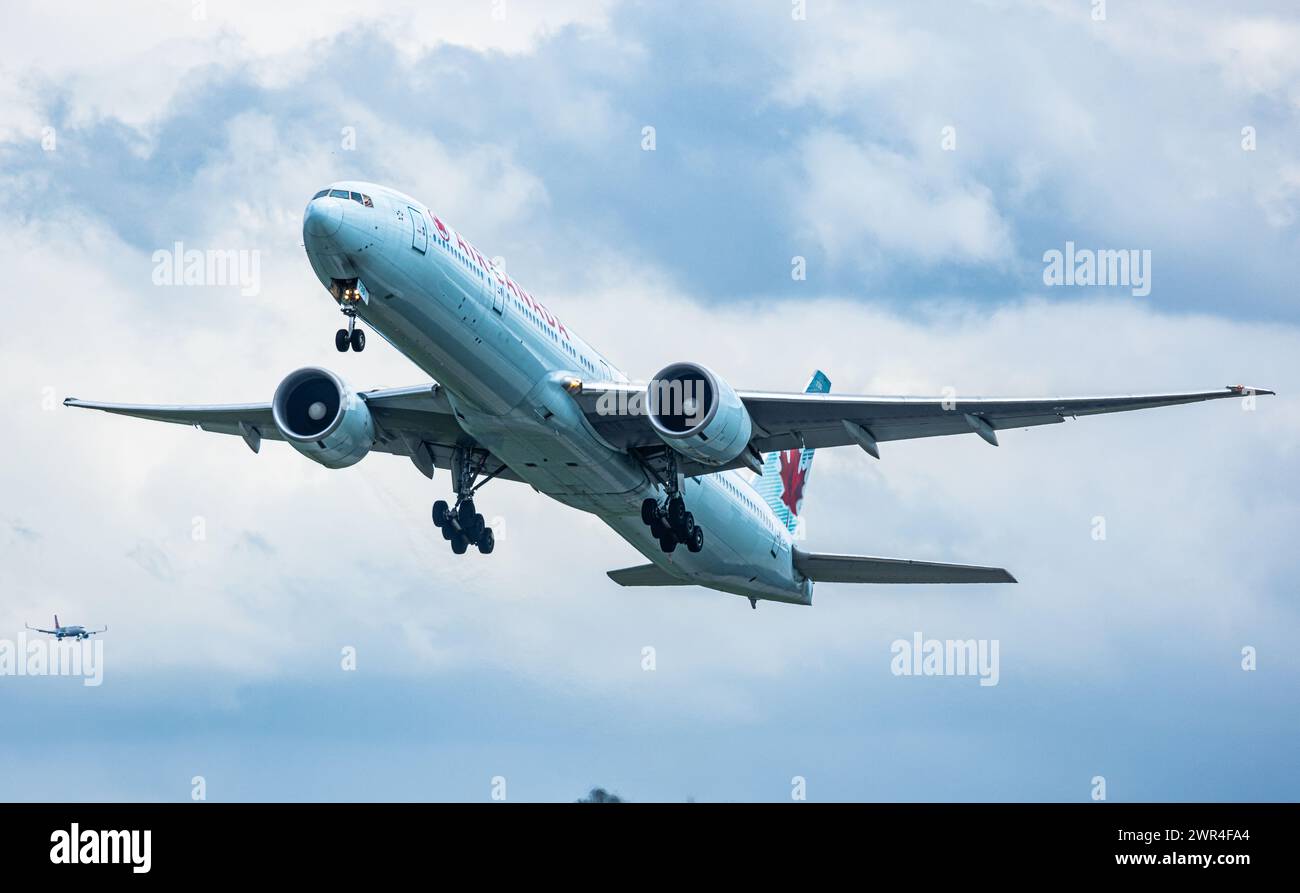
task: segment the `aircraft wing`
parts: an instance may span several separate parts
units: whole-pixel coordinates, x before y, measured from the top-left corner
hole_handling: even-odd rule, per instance
[[[425,476],[432,477],[434,468],[450,468],[453,451],[458,447],[481,447],[459,426],[447,397],[435,383],[410,387],[359,392],[372,414],[377,429],[374,450],[409,457]],[[63,401],[67,406],[100,410],[109,413],[162,422],[190,425],[205,431],[241,436],[254,452],[259,452],[262,439],[284,440],[274,422],[270,403],[210,405],[154,405],[103,403],[69,397]],[[497,477],[519,481],[519,477],[493,456],[483,470],[490,473],[494,463],[504,468]]]
[[[57,635],[57,631],[53,630],[49,630],[32,627],[25,624],[25,625],[28,630],[35,631],[41,633],[53,635]]]
[[[815,448],[858,445],[879,459],[879,442],[974,433],[996,447],[998,430],[1060,423],[1069,418],[1275,393],[1269,390],[1237,385],[1214,390],[1119,396],[1024,398],[871,396],[841,396],[829,394],[737,391],[755,424],[751,446],[759,453],[806,447]],[[583,386],[577,397],[594,429],[612,444],[624,449],[658,450],[663,445],[644,414],[602,414],[600,406],[638,405],[624,400],[600,400],[616,391],[626,397],[645,388],[631,383],[601,383]],[[679,461],[679,468],[686,474],[709,473],[723,468],[703,468]],[[726,468],[749,465],[742,456]]]

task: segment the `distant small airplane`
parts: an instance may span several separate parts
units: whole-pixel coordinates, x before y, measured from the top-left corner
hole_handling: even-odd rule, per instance
[[[97,630],[86,630],[83,626],[77,625],[64,626],[60,624],[56,613],[54,617],[54,629],[50,630],[36,628],[26,624],[27,629],[38,632],[55,636],[60,641],[65,638],[74,638],[78,640],[85,640],[96,634],[106,632],[107,627]]]

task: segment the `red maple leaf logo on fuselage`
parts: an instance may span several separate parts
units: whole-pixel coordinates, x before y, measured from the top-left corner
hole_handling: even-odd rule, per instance
[[[803,496],[803,492],[807,476],[807,469],[800,468],[801,450],[788,450],[780,453],[780,476],[782,483],[782,501],[789,509],[792,515],[797,515]]]

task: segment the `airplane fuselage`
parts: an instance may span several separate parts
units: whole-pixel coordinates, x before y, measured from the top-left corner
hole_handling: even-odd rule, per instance
[[[48,630],[29,627],[35,631],[53,636],[56,640],[61,641],[66,638],[74,639],[79,641],[89,639],[96,632],[88,631],[82,626],[57,626],[53,629]]]
[[[747,596],[810,605],[813,585],[793,569],[791,534],[750,486],[734,472],[692,477],[682,485],[687,504],[707,536],[702,551],[665,553],[639,516],[645,498],[662,497],[664,490],[635,457],[604,442],[563,387],[567,380],[628,381],[627,377],[536,298],[492,265],[473,245],[418,201],[394,190],[367,183],[334,183],[330,191],[364,194],[373,205],[329,194],[311,200],[304,218],[304,248],[318,280],[340,301],[339,282],[359,281],[366,299],[352,304],[358,317],[439,383],[447,395],[462,429],[535,489],[571,507],[597,515],[642,554],[683,581]]]

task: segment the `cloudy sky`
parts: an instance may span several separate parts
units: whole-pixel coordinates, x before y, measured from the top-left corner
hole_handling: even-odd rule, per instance
[[[797,775],[811,800],[1089,800],[1101,775],[1109,800],[1300,798],[1293,744],[1300,733],[1296,531],[1300,528],[1300,20],[1291,3],[1152,3],[1004,0],[956,4],[524,2],[309,4],[156,0],[99,7],[40,4],[6,11],[6,51],[0,62],[0,260],[11,273],[0,367],[9,397],[0,501],[0,639],[15,639],[25,622],[107,623],[104,684],[0,676],[0,799],[188,799],[199,775],[211,800],[488,800],[500,776],[511,800],[569,800],[600,784],[636,801],[788,800]],[[363,355],[334,352],[338,316],[301,253],[301,210],[315,190],[342,177],[384,182],[421,197],[635,377],[682,358],[708,362],[738,386],[795,389],[821,367],[841,393],[1090,394],[1254,384],[1279,390],[1249,411],[1230,401],[1006,433],[995,451],[974,436],[885,445],[880,463],[853,449],[819,452],[805,504],[809,548],[1005,565],[1022,581],[1015,587],[818,587],[814,608],[760,604],[702,590],[620,590],[603,573],[640,558],[602,525],[509,482],[482,491],[479,508],[503,521],[494,555],[454,557],[427,519],[448,486],[387,455],[333,473],[274,443],[255,456],[237,439],[61,408],[62,397],[160,403],[265,401],[289,369],[323,363],[363,388],[421,382],[421,373],[378,338]],[[891,642],[914,635],[999,642],[1000,682],[891,675]],[[259,252],[261,288],[155,286],[152,254],[175,244]],[[1044,252],[1077,247],[1150,251],[1151,289],[1044,285]],[[357,670],[339,668],[343,648],[356,648]]]

